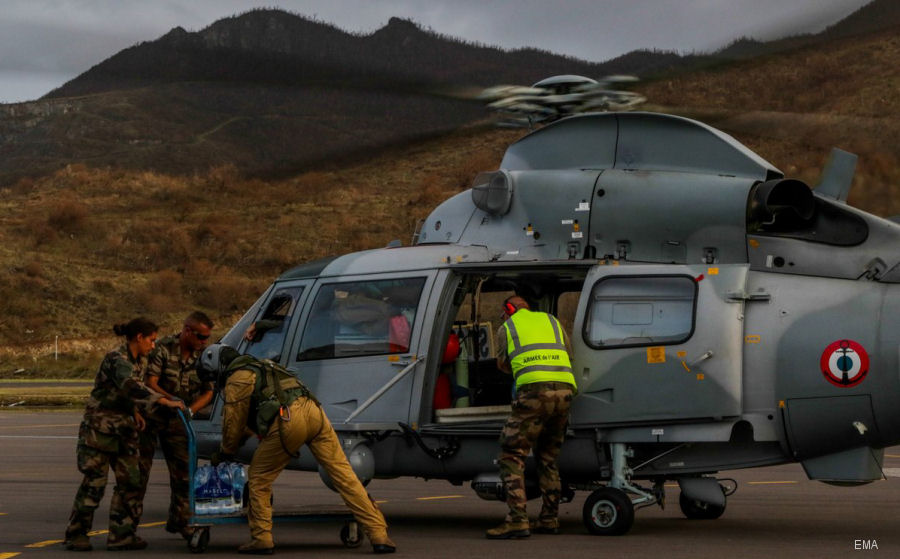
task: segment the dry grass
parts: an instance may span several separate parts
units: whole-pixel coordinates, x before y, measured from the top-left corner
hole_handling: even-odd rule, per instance
[[[6,386],[0,387],[0,407],[11,406],[77,406],[84,405],[88,398],[91,388],[86,386],[68,386],[61,384],[52,386],[32,387],[25,385],[17,386]]]
[[[505,146],[522,132],[472,128],[435,140],[392,150],[351,166],[315,169],[287,179],[267,181],[242,178],[233,165],[215,167],[206,175],[174,176],[71,165],[47,177],[22,182],[5,192],[0,213],[0,233],[7,241],[0,248],[0,344],[0,377],[22,367],[45,376],[53,371],[66,375],[68,366],[90,374],[100,358],[82,366],[53,364],[52,340],[103,339],[105,351],[119,343],[108,335],[112,324],[143,313],[164,326],[162,333],[177,329],[180,319],[195,307],[210,313],[223,331],[259,294],[276,275],[299,263],[331,255],[382,246],[397,238],[408,244],[415,226],[436,204],[465,188],[478,171],[497,168]]]

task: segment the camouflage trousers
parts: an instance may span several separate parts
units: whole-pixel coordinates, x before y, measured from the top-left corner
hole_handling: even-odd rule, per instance
[[[542,508],[539,518],[543,520],[557,519],[561,489],[557,463],[568,422],[568,415],[573,395],[572,386],[566,383],[554,382],[540,382],[525,385],[518,390],[512,405],[512,412],[505,424],[500,437],[501,453],[499,461],[501,478],[506,491],[509,510],[507,520],[511,522],[527,522],[525,479],[525,461],[530,451],[534,455],[542,498]]]
[[[138,521],[143,511],[141,479],[137,453],[126,455],[102,451],[79,443],[77,450],[77,467],[84,477],[76,495],[66,532],[66,541],[72,540],[75,536],[88,534],[92,527],[94,512],[102,499],[107,482],[108,472],[112,468],[116,481],[110,507],[108,543],[114,544],[129,539],[134,536]]]
[[[170,498],[167,526],[175,530],[181,530],[187,525],[191,514],[189,496],[189,472],[188,468],[189,452],[187,436],[183,425],[178,417],[174,417],[163,423],[148,421],[146,429],[140,434],[139,460],[141,477],[141,498],[146,491],[155,452],[158,443],[166,462],[169,474]]]

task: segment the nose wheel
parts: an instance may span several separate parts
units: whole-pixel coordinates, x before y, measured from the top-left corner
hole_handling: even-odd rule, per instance
[[[587,499],[583,508],[583,521],[589,532],[595,535],[622,535],[629,531],[634,521],[634,507],[630,498],[626,493],[618,489],[610,487],[604,487],[594,491]]]
[[[609,449],[612,460],[611,477],[608,484],[595,490],[586,500],[583,510],[583,522],[590,533],[596,535],[621,535],[629,531],[634,521],[635,506],[642,507],[657,503],[663,504],[660,498],[664,498],[664,492],[660,483],[652,493],[632,483],[631,478],[633,471],[628,464],[628,458],[633,456],[633,451],[621,443],[610,443]]]

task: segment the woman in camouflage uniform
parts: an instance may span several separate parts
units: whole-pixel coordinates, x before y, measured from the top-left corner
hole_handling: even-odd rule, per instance
[[[154,323],[141,317],[124,324],[115,325],[113,329],[115,333],[126,337],[126,343],[117,350],[106,355],[98,371],[80,428],[77,449],[77,465],[84,478],[76,495],[65,537],[66,549],[74,551],[90,551],[92,547],[87,533],[91,530],[94,512],[103,496],[110,467],[114,472],[116,483],[110,507],[109,533],[107,543],[107,550],[125,550],[146,548],[146,542],[135,534],[136,525],[142,511],[141,486],[138,447],[138,432],[144,428],[145,423],[140,410],[148,410],[153,404],[183,409],[183,403],[173,401],[150,391],[139,381],[146,363],[146,357],[154,347],[158,329]]]

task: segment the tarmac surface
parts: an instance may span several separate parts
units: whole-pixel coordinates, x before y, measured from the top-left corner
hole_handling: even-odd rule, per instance
[[[487,541],[482,533],[503,519],[504,504],[480,500],[467,485],[457,487],[446,482],[415,479],[375,480],[367,487],[389,520],[391,536],[399,547],[396,556],[437,558],[482,557],[548,558],[597,557],[712,558],[897,556],[900,551],[900,478],[900,447],[886,449],[886,480],[855,488],[837,487],[807,480],[799,464],[720,473],[739,481],[738,491],[729,498],[726,513],[718,520],[686,520],[679,510],[677,485],[668,486],[665,511],[654,505],[637,511],[634,526],[625,537],[591,537],[582,524],[582,507],[588,492],[578,492],[574,501],[561,507],[562,536],[537,535],[514,541]],[[61,540],[80,475],[76,469],[74,452],[80,412],[39,412],[20,410],[0,413],[0,559],[73,556],[62,548]],[[355,549],[344,548],[339,539],[340,522],[317,523],[280,523],[275,525],[276,555],[316,557],[360,557],[372,554],[368,542]],[[155,461],[139,534],[149,542],[149,549],[126,553],[148,558],[190,554],[185,541],[163,530],[168,502],[168,482],[164,460]],[[278,512],[333,510],[342,503],[337,495],[324,487],[315,472],[285,472],[275,484],[275,505]],[[246,525],[213,526],[206,556],[236,556],[235,548],[249,538]],[[94,523],[93,554],[104,554],[108,508],[113,483],[111,479]],[[536,514],[538,500],[528,504]]]

